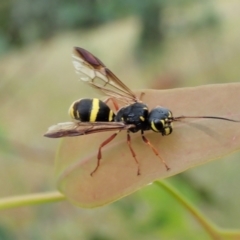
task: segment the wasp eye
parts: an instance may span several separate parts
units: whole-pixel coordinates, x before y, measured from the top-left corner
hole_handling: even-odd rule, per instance
[[[151,126],[150,124],[151,129],[155,132],[160,132],[162,133],[164,129],[164,122],[163,120],[155,119],[152,121],[151,122]]]

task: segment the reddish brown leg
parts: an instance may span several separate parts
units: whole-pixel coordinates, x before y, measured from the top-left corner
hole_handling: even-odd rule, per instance
[[[165,161],[160,157],[159,153],[155,148],[150,142],[144,135],[144,132],[142,132],[142,138],[145,143],[148,144],[149,148],[150,146],[151,148],[157,157],[159,158],[166,168],[166,170],[170,170],[170,169],[167,165]]]
[[[127,141],[129,148],[136,163],[138,167],[137,175],[140,175],[140,168],[139,163],[136,157],[136,155],[133,149],[132,148],[131,144],[131,140],[129,132],[127,134]]]
[[[96,168],[92,171],[90,175],[92,176],[94,172],[95,173],[96,172],[100,165],[100,161],[102,157],[101,150],[102,148],[115,138],[120,131],[117,132],[112,135],[107,139],[103,142],[102,142],[100,146],[99,146],[97,158],[97,164]]]
[[[106,103],[110,101],[111,100],[113,104],[116,111],[120,110],[119,109],[119,108],[118,104],[114,98],[111,97],[107,98],[104,102]]]
[[[143,95],[146,93],[142,92],[141,92],[139,99],[141,102]]]

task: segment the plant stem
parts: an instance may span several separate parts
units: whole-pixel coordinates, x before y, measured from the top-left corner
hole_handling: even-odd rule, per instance
[[[214,240],[218,240],[222,239],[221,236],[221,235],[217,227],[204,216],[198,209],[185,198],[182,194],[169,184],[165,182],[161,181],[156,181],[155,184],[162,187],[166,190],[179,202],[190,212],[192,213],[192,214],[202,226]]]
[[[49,203],[59,201],[65,200],[65,196],[60,193],[56,191],[52,192],[42,193],[29,194],[20,196],[10,197],[0,199],[0,210],[5,209],[18,207],[25,206],[41,204]]]

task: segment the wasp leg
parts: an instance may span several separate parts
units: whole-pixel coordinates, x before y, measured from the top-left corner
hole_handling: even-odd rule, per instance
[[[150,142],[144,135],[144,132],[142,131],[141,135],[142,133],[142,138],[145,143],[148,144],[149,148],[150,146],[151,148],[157,157],[159,158],[166,168],[166,170],[170,170],[170,169],[167,165],[165,161],[161,158],[158,151],[157,150]]]
[[[145,92],[141,92],[141,93],[139,98],[140,102],[145,94]]]
[[[100,165],[100,161],[102,157],[101,150],[102,148],[115,138],[120,131],[117,132],[112,135],[107,139],[103,142],[102,142],[100,146],[99,146],[97,158],[97,164],[96,168],[92,171],[90,175],[92,176],[94,172],[95,173],[96,172]]]
[[[140,175],[140,168],[139,163],[136,157],[136,155],[133,149],[132,148],[131,143],[131,139],[129,131],[128,130],[127,137],[127,141],[129,148],[136,163],[138,167],[137,175]]]
[[[110,97],[109,97],[105,100],[104,101],[107,105],[107,101],[108,102],[111,100],[113,104],[116,111],[120,110],[119,109],[119,106],[117,102],[114,98]]]

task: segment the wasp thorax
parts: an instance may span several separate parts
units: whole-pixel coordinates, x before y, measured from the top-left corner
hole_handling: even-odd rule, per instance
[[[160,107],[156,107],[149,113],[149,117],[148,119],[150,127],[154,132],[159,132],[163,134],[161,135],[167,135],[171,134],[172,130],[172,112],[168,109]]]
[[[134,124],[135,126],[135,128],[131,128],[130,131],[132,132],[136,132],[140,130],[147,130],[149,129],[148,124],[148,120],[147,122],[148,116],[148,108],[145,104],[137,102],[128,106],[121,108],[118,112],[115,118],[115,121],[119,122],[121,121],[127,124]]]

